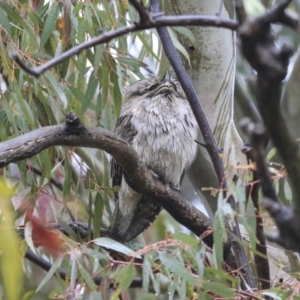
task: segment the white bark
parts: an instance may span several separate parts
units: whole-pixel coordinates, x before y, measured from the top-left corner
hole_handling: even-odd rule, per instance
[[[219,147],[223,149],[223,160],[226,168],[231,175],[236,173],[235,166],[241,163],[246,164],[245,156],[241,153],[242,142],[235,127],[233,119],[233,100],[235,69],[235,33],[227,29],[207,27],[190,27],[195,37],[195,45],[191,45],[190,41],[184,38],[180,39],[184,46],[189,51],[191,64],[191,67],[185,59],[184,63],[203,107],[207,118]],[[164,10],[166,14],[179,15],[185,14],[216,15],[219,9],[220,0],[191,0],[187,1],[175,0],[164,0]],[[202,149],[197,158],[196,162],[192,168],[188,173],[188,177],[195,189],[200,195],[202,187],[213,187],[218,188],[218,184],[213,172],[206,150]],[[226,6],[222,8],[221,17],[229,18],[233,11],[232,3],[229,1]],[[212,211],[216,211],[216,198],[210,196],[207,192],[202,194],[204,194]],[[194,46],[194,50],[190,50],[190,46]]]

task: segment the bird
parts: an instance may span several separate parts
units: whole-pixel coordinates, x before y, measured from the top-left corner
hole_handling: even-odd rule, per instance
[[[188,101],[178,80],[171,76],[166,76],[161,81],[156,75],[150,75],[143,79],[139,80],[125,88],[123,94],[123,103],[119,118],[115,122],[114,132],[134,148],[142,162],[166,184],[167,190],[171,187],[179,191],[181,182],[186,169],[191,165],[195,158],[197,150],[197,145],[195,141],[197,137],[198,126]],[[149,198],[134,191],[127,184],[121,167],[116,160],[112,157],[110,162],[112,186],[120,188],[114,195],[115,207],[109,231],[114,238],[127,243],[141,233],[151,225],[161,210],[161,206],[150,201]]]

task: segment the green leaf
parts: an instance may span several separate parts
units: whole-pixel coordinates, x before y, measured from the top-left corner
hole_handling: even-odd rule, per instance
[[[122,95],[120,91],[120,87],[118,83],[119,78],[120,74],[115,73],[115,71],[112,71],[111,76],[111,80],[113,84],[113,88],[112,95],[114,103],[115,108],[115,112],[118,117],[119,115],[121,110],[122,104]]]
[[[62,103],[64,108],[66,108],[68,103],[65,93],[61,87],[60,83],[57,78],[53,75],[53,73],[48,71],[43,77],[47,82],[54,95],[55,95],[60,99]]]
[[[0,8],[2,8],[11,19],[14,24],[17,25],[21,25],[17,27],[24,27],[24,30],[29,34],[30,38],[30,44],[33,46],[35,46],[37,40],[35,35],[31,26],[28,25],[24,19],[11,8],[8,4],[3,1],[0,1]]]
[[[175,35],[173,30],[170,28],[168,28],[168,31],[170,35],[172,41],[176,49],[177,49],[188,61],[190,65],[190,58],[188,52],[186,50]]]
[[[66,207],[67,202],[69,199],[71,192],[71,181],[72,173],[70,163],[68,158],[66,158],[64,164],[64,172],[65,178],[63,188],[63,192],[64,204]]]
[[[17,125],[14,119],[14,117],[8,104],[6,100],[7,97],[5,96],[8,96],[9,95],[5,93],[4,95],[5,97],[2,97],[1,102],[2,108],[4,109],[7,119],[8,117],[9,122],[12,127],[15,134],[17,134],[19,131],[17,127]]]
[[[152,56],[155,60],[159,61],[159,57],[153,52],[153,48],[149,46],[149,44],[146,38],[142,32],[137,32],[136,34],[142,43],[142,46],[146,48],[145,49],[149,52],[147,53]],[[140,61],[140,56],[139,59]]]
[[[96,288],[96,286],[91,276],[87,271],[82,265],[81,263],[77,261],[77,265],[81,275],[82,275],[83,278],[85,282],[91,290],[95,290]]]
[[[101,237],[94,240],[93,241],[96,245],[122,253],[126,255],[126,256],[139,258],[142,259],[141,255],[136,255],[136,253],[134,251],[120,243],[112,239],[105,237]]]
[[[36,288],[36,292],[40,291],[43,286],[52,278],[55,273],[59,268],[63,260],[63,257],[59,257],[56,261],[51,267],[47,274],[40,283],[37,289]]]
[[[277,151],[277,149],[276,148],[272,148],[268,153],[266,159],[268,161],[269,161],[276,155]]]
[[[235,278],[230,275],[226,274],[224,270],[219,270],[212,267],[206,267],[205,270],[205,278],[209,279],[212,281],[218,281],[220,284],[221,280],[223,280],[228,282],[232,285],[234,285],[236,282]]]
[[[11,35],[11,26],[9,21],[6,15],[3,10],[0,9],[0,23],[4,29],[7,33],[9,35]]]
[[[204,264],[206,257],[206,248],[203,244],[202,246],[198,252],[197,251],[196,257],[196,261],[198,268],[198,275],[200,279],[202,279],[204,275],[205,270],[205,266]]]
[[[171,235],[172,238],[180,241],[184,243],[185,244],[189,245],[193,247],[197,247],[199,244],[198,240],[194,237],[189,235],[182,232],[177,232]]]
[[[218,209],[215,215],[213,227],[213,235],[214,241],[213,250],[213,254],[215,266],[213,267],[217,268],[221,268],[222,267],[223,255],[223,228],[224,228],[222,211],[220,210],[220,206],[218,203]],[[221,192],[219,197],[218,202],[222,201],[222,194]]]
[[[287,200],[292,201],[292,191],[289,183],[287,179],[285,179],[284,182],[284,193],[285,197]]]
[[[99,260],[109,260],[109,255],[105,253],[100,252],[98,247],[97,250],[96,250],[89,248],[84,248],[84,252],[88,254],[87,255],[93,258],[93,259],[97,258]]]
[[[105,50],[105,46],[103,45],[97,45],[99,46],[95,46],[95,51],[94,62],[93,67],[94,65],[94,69],[93,73],[95,77],[98,72],[98,68],[99,70],[101,60],[103,57],[104,52]]]
[[[98,238],[100,236],[100,232],[101,228],[103,214],[104,208],[104,201],[99,191],[97,194],[95,200],[94,210],[93,229],[93,236],[94,238]]]
[[[189,39],[192,44],[195,45],[195,37],[191,30],[187,29],[189,28],[183,27],[179,27],[175,26],[171,28],[175,30],[176,31],[177,31]]]
[[[147,66],[146,64],[134,58],[129,57],[125,57],[119,56],[117,57],[117,61],[118,61],[122,64],[124,64],[128,66],[132,67],[133,70],[138,68]]]
[[[40,90],[39,92],[38,90],[37,95],[38,99],[36,99],[36,103],[38,100],[43,105],[45,112],[46,110],[48,120],[45,122],[48,122],[53,125],[57,124],[55,117],[47,99]]]
[[[266,7],[262,4],[260,0],[245,0],[244,3],[245,9],[247,13],[250,17],[255,17],[262,14],[266,11]]]
[[[99,83],[99,79],[96,77],[92,75],[91,75],[89,79],[88,86],[84,97],[82,102],[81,113],[82,114],[84,114],[88,108],[95,94]]]
[[[55,28],[60,8],[60,6],[56,4],[53,4],[49,11],[48,10],[47,17],[46,22],[45,22],[41,36],[40,47],[43,49],[51,34]]]
[[[50,158],[48,150],[44,150],[37,155],[37,160],[38,158],[39,165],[42,171],[42,176],[48,179],[47,182],[51,179],[51,171],[52,167]]]
[[[235,295],[235,292],[234,292],[229,288],[222,284],[221,284],[214,282],[204,282],[203,284],[203,288],[211,291],[215,294],[216,294],[223,297],[228,298],[234,299]]]
[[[35,291],[29,291],[27,292],[23,295],[22,300],[30,300],[34,299],[35,294],[36,295]]]
[[[17,165],[21,174],[22,180],[22,181],[26,182],[26,181],[28,177],[27,171],[26,160],[22,160],[24,161],[20,161],[16,162]]]
[[[37,255],[36,251],[32,238],[32,227],[31,222],[27,222],[25,226],[24,233],[24,237],[27,244],[31,251],[36,255]]]
[[[20,106],[22,112],[28,124],[29,124],[33,127],[35,127],[34,124],[35,116],[32,111],[27,102],[25,101],[23,96],[20,90],[20,87],[15,84],[11,84],[11,88],[14,93],[12,95],[15,100]]]
[[[177,259],[167,254],[160,252],[159,255],[159,257],[161,261],[164,266],[171,270],[171,272],[175,273],[190,283],[195,286],[200,286],[200,282],[195,279],[191,273],[187,270],[183,264],[179,263]]]
[[[122,292],[127,290],[132,282],[135,276],[136,272],[134,264],[131,262],[126,266],[121,269],[117,274],[115,278],[116,282],[118,283],[118,287]]]
[[[84,93],[79,89],[75,87],[71,86],[68,87],[68,88],[79,102],[82,102],[84,98]]]
[[[143,290],[147,292],[148,292],[149,288],[150,278],[151,266],[148,254],[145,254],[143,262],[142,272],[143,284]]]
[[[0,249],[1,253],[0,260],[1,282],[4,292],[4,299],[20,299],[22,284],[17,284],[15,282],[22,283],[22,278],[23,274],[22,269],[22,264],[21,257],[19,249],[19,239],[16,232],[14,228],[15,225],[13,215],[13,211],[11,211],[11,203],[12,191],[8,187],[2,178],[0,181],[0,228],[1,232],[0,237]]]
[[[70,289],[74,289],[75,288],[78,274],[78,266],[77,261],[76,259],[72,257],[72,259],[70,261],[71,265],[70,278],[70,284],[69,282]],[[75,252],[74,255],[75,256],[76,256]]]

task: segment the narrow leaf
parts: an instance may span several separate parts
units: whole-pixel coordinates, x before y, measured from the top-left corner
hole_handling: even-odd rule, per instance
[[[48,272],[46,276],[41,282],[36,291],[36,292],[40,291],[43,286],[49,281],[58,269],[60,266],[63,259],[63,257],[59,257],[56,261],[52,266]]]
[[[91,290],[95,290],[96,286],[91,276],[87,271],[82,265],[81,263],[77,261],[78,268],[85,282]]]
[[[11,34],[11,26],[9,21],[6,15],[3,10],[0,9],[0,23],[5,30],[8,35],[10,36]]]
[[[176,31],[177,31],[183,35],[188,38],[193,45],[195,44],[195,37],[191,30],[187,29],[189,28],[183,27],[178,27],[176,26],[171,28],[175,30]]]
[[[115,278],[118,284],[119,289],[122,291],[126,291],[129,287],[133,280],[135,276],[136,271],[134,266],[133,263],[129,263],[129,264],[121,269],[118,273]]]
[[[181,277],[192,284],[192,285],[199,286],[200,286],[200,282],[198,282],[188,270],[183,265],[178,262],[178,260],[171,256],[164,253],[159,253],[159,257],[163,265],[164,265],[168,268],[174,273]]]
[[[186,50],[175,35],[172,29],[168,28],[168,31],[170,35],[172,41],[176,49],[188,60],[188,61],[190,65],[190,60],[188,52]]]
[[[221,284],[214,282],[207,282],[203,283],[203,288],[204,288],[213,292],[213,293],[223,297],[234,299],[235,295],[235,293],[229,288],[222,284]]]
[[[55,28],[57,17],[58,19],[59,9],[59,5],[54,4],[51,8],[47,14],[47,18],[45,23],[43,29],[41,37],[40,47],[43,48],[48,40],[52,32]]]
[[[134,251],[122,244],[112,239],[105,237],[101,237],[96,239],[93,241],[96,245],[103,247],[107,249],[115,250],[116,251],[124,254],[127,256],[141,258],[139,259],[143,258],[139,255],[136,255]]]
[[[21,257],[19,249],[19,242],[17,234],[14,228],[13,210],[11,212],[11,202],[12,192],[1,178],[0,183],[0,227],[1,231],[0,238],[1,262],[0,264],[1,278],[1,284],[4,290],[5,295],[4,299],[20,299],[20,295],[22,284],[22,266]],[[17,281],[20,284],[16,284]]]
[[[93,222],[94,238],[98,238],[100,235],[100,231],[102,222],[102,218],[104,209],[104,202],[100,193],[99,191],[96,196],[95,202],[94,217]]]
[[[84,114],[86,110],[87,110],[95,94],[99,83],[99,79],[96,77],[92,75],[91,75],[89,79],[88,86],[85,95],[83,99],[81,110],[81,114]]]

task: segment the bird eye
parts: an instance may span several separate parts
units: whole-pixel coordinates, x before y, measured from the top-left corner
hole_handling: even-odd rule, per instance
[[[154,82],[145,89],[148,91],[153,90],[155,88],[159,85],[159,81],[157,80]]]

